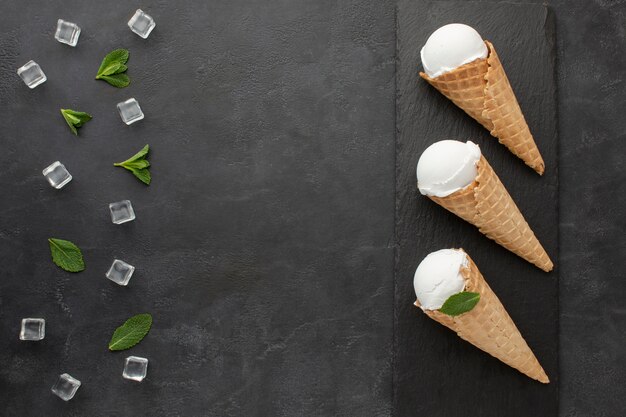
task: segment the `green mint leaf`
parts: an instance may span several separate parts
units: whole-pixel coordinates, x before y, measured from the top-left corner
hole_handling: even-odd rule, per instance
[[[68,111],[64,109],[61,109],[61,112],[67,121],[73,125],[76,125],[80,123],[80,119],[77,117],[73,115]]]
[[[140,169],[148,168],[150,166],[150,162],[149,161],[144,159],[145,160],[141,160],[129,162],[125,162],[123,166],[127,168]]]
[[[123,74],[103,75],[98,78],[105,81],[111,85],[118,88],[122,88],[126,87],[130,84],[130,80],[127,75],[122,73]]]
[[[120,71],[120,66],[125,64],[128,60],[129,56],[129,51],[125,49],[118,49],[113,51],[106,55],[101,64],[96,75],[96,79],[100,78],[104,75],[112,75],[121,72],[125,71],[126,69]]]
[[[114,351],[126,350],[134,346],[142,340],[146,336],[150,329],[152,324],[152,315],[145,313],[143,314],[139,314],[130,318],[121,326],[117,328],[113,334],[108,346],[109,350]]]
[[[469,311],[473,309],[480,300],[480,294],[473,292],[464,292],[464,291],[453,295],[448,298],[443,305],[439,310],[441,312],[447,315],[452,316],[457,316]]]
[[[92,116],[87,113],[73,110],[69,109],[61,109],[62,114],[63,114],[71,119],[75,125],[81,126],[92,119]]]
[[[126,64],[129,57],[129,52],[125,49],[117,49],[108,54],[103,60],[95,78],[103,80],[118,88],[123,88],[129,85],[130,81],[129,77],[124,73],[128,68]]]
[[[109,67],[105,68],[104,72],[102,74],[98,74],[95,79],[100,79],[108,75],[113,75],[125,72],[128,68],[125,64],[118,62],[114,63],[112,63]]]
[[[144,160],[147,155],[149,152],[149,145],[147,144],[138,152],[134,155],[128,159],[120,163],[116,163],[115,165],[117,166],[136,161],[143,160]]]
[[[69,109],[59,109],[63,117],[73,133],[78,136],[77,128],[81,127],[85,123],[92,119],[92,116],[87,113],[83,112],[76,111]]]
[[[103,70],[102,73],[98,74],[97,77],[116,74],[124,71],[119,70],[122,66],[127,68],[127,66],[120,62],[114,62]]]
[[[62,110],[62,114],[66,122],[70,128],[70,129],[74,135],[78,135],[78,132],[75,126],[74,122],[70,117],[70,116],[63,113],[63,111]]]
[[[150,165],[149,161],[146,158],[149,151],[149,145],[145,145],[141,150],[134,155],[128,159],[122,162],[114,163],[114,166],[122,167],[128,170],[134,174],[138,179],[147,185],[149,185],[151,181],[151,175],[148,169]]]
[[[130,171],[135,175],[136,179],[137,178],[141,181],[147,185],[150,185],[151,179],[151,175],[149,170],[147,169],[142,169],[138,170],[135,169]]]
[[[69,272],[79,272],[85,269],[83,258],[81,251],[76,245],[69,241],[55,238],[49,238],[48,240],[51,252],[52,259],[55,264],[61,268]]]

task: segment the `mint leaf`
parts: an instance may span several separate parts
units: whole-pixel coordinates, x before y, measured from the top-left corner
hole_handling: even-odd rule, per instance
[[[138,170],[134,169],[130,171],[135,175],[135,177],[147,185],[150,185],[151,181],[151,175],[149,170],[147,169],[142,169]]]
[[[96,76],[97,80],[98,78],[103,76],[112,75],[126,71],[128,67],[124,64],[121,62],[113,62],[108,66],[103,69],[101,73],[100,73]]]
[[[150,166],[150,162],[146,160],[137,160],[139,161],[134,161],[125,163],[124,167],[129,168],[137,169],[141,169],[146,168]]]
[[[142,160],[144,160],[147,155],[149,152],[149,146],[147,143],[141,150],[131,157],[125,161],[124,162],[124,163],[128,162],[132,162]]]
[[[480,294],[473,292],[460,292],[449,297],[442,306],[439,311],[447,315],[452,316],[457,316],[469,311],[473,309],[480,300]]]
[[[49,238],[48,240],[51,252],[52,259],[55,264],[61,268],[69,272],[79,272],[84,270],[85,266],[81,250],[76,245],[69,241],[55,238]]]
[[[116,49],[105,56],[98,70],[96,78],[102,75],[110,75],[115,74],[118,70],[120,65],[124,64],[128,61],[129,55],[129,51],[125,49]]]
[[[124,73],[123,72],[127,71],[128,68],[127,65],[123,64],[120,63],[116,68],[114,74]],[[103,74],[106,75],[111,75],[109,74]]]
[[[117,49],[106,55],[101,64],[96,75],[95,79],[101,79],[116,87],[121,88],[128,86],[130,81],[127,75],[123,73],[129,68],[125,65],[129,57],[129,52],[125,49]]]
[[[147,185],[149,185],[151,181],[151,175],[149,170],[150,164],[146,158],[149,151],[149,145],[145,145],[140,151],[125,161],[116,163],[115,162],[113,166],[122,167],[128,170],[134,174],[139,180],[143,182]]]
[[[107,82],[111,85],[118,88],[123,88],[129,85],[130,81],[129,77],[125,74],[116,74],[112,75],[104,75],[99,78]]]
[[[146,336],[150,329],[152,324],[152,315],[145,313],[143,314],[139,314],[130,318],[121,326],[117,328],[113,334],[108,346],[109,350],[116,351],[129,349],[138,343]]]
[[[92,116],[87,113],[83,112],[76,111],[69,109],[59,109],[63,117],[73,133],[78,136],[77,128],[81,127],[85,123],[91,120]]]

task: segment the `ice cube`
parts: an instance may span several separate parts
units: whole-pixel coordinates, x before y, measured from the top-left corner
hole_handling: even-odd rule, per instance
[[[132,31],[144,39],[148,38],[149,35],[156,25],[152,17],[144,12],[140,9],[138,9],[128,22],[128,26]]]
[[[148,359],[141,357],[134,356],[130,356],[126,358],[123,373],[124,378],[140,382],[146,377],[148,364]]]
[[[55,35],[55,39],[60,42],[74,47],[77,45],[79,36],[82,30],[74,23],[58,19],[56,32]]]
[[[60,375],[57,381],[51,389],[53,393],[65,401],[68,401],[73,398],[81,384],[82,383],[65,372],[64,374]]]
[[[31,60],[17,70],[17,73],[22,79],[27,86],[32,89],[43,83],[47,80],[46,76],[39,65],[35,61]]]
[[[45,335],[45,320],[41,318],[23,318],[21,324],[21,330],[19,336],[20,340],[27,341],[38,341],[44,339]]]
[[[121,260],[115,259],[106,274],[106,277],[116,283],[123,286],[127,285],[135,269],[135,267]]]
[[[57,189],[61,189],[68,183],[72,180],[72,177],[63,164],[57,161],[46,167],[42,172],[43,174],[50,184],[52,186]]]
[[[121,117],[122,121],[128,125],[143,119],[144,115],[139,105],[139,104],[135,98],[131,98],[123,102],[117,103],[117,108]]]
[[[115,224],[122,224],[131,221],[135,219],[135,214],[130,201],[128,200],[121,200],[123,201],[116,202],[109,204],[111,214],[112,222]]]

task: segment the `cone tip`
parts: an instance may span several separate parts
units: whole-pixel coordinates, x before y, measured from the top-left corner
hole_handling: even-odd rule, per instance
[[[546,272],[550,272],[553,270],[554,266],[553,262],[552,261],[548,259],[548,261],[547,263],[540,266],[540,270],[541,269]]]
[[[538,165],[532,168],[542,177],[545,171],[545,166],[543,162]]]

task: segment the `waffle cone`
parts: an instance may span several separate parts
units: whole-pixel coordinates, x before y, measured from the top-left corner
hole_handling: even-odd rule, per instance
[[[420,76],[473,118],[483,125],[486,129],[512,152],[538,173],[543,174],[545,166],[544,162],[526,122],[495,49],[489,41],[485,41],[488,49],[488,55],[486,59],[478,59],[437,77],[433,78],[420,71]]]
[[[543,383],[549,383],[548,377],[500,301],[484,279],[481,273],[467,254],[468,263],[467,267],[462,268],[461,272],[465,279],[465,291],[480,293],[480,300],[472,310],[457,316],[449,316],[437,310],[423,310],[429,317],[456,332],[458,336],[533,379]],[[419,302],[415,301],[415,306],[420,307]]]
[[[477,165],[478,174],[474,182],[467,187],[444,197],[428,196],[436,203],[470,223],[478,227],[481,232],[494,241],[507,249],[547,272],[553,270],[553,264],[548,255],[536,237],[504,186],[485,158],[482,155]]]

